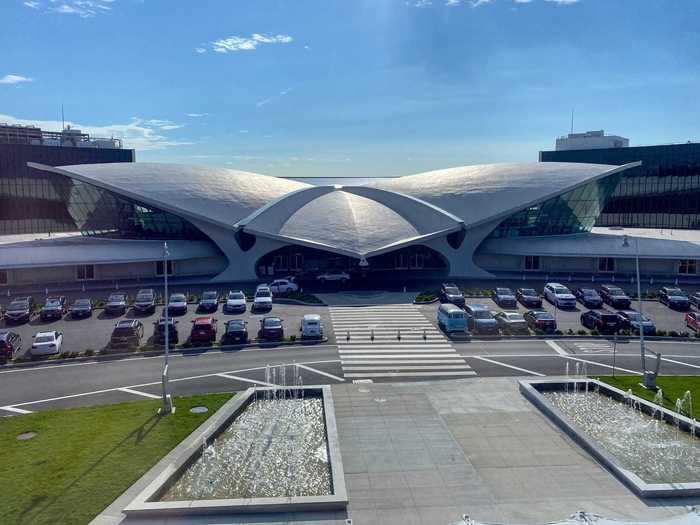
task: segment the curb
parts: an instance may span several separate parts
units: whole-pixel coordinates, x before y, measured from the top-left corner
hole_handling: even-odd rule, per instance
[[[497,336],[487,335],[473,335],[469,334],[464,338],[454,338],[445,334],[450,341],[458,342],[476,340],[486,341],[511,340],[521,340],[525,341],[532,340],[545,340],[549,339],[560,340],[588,340],[592,339],[613,341],[616,339],[612,336],[598,335],[597,336],[591,335],[525,335],[520,336],[506,335]],[[647,336],[644,337],[645,341],[652,341],[691,342],[700,343],[700,338],[692,337]],[[639,336],[618,336],[616,341],[621,342],[639,341]]]

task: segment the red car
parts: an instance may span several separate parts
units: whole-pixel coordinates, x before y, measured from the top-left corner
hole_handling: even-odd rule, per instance
[[[700,331],[700,313],[694,312],[688,312],[685,317],[686,326],[695,330],[696,331]]]
[[[190,342],[193,344],[197,344],[202,343],[209,344],[215,341],[217,336],[217,319],[211,316],[204,316],[202,317],[198,317],[194,319],[190,336]]]

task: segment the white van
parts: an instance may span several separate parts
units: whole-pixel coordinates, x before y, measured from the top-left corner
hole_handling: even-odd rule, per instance
[[[307,314],[302,317],[299,331],[302,339],[320,339],[323,335],[323,327],[321,323],[320,315],[316,314]]]

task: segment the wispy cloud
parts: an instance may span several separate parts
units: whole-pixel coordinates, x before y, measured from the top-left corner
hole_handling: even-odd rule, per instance
[[[271,102],[276,101],[287,95],[288,93],[292,91],[292,88],[288,88],[281,91],[277,94],[261,100],[256,103],[256,107],[262,107],[266,105]]]
[[[13,74],[7,74],[0,78],[0,84],[11,85],[24,83],[33,82],[33,79],[25,76]]]
[[[31,9],[40,11],[78,16],[82,18],[89,18],[112,11],[112,5],[116,0],[27,0],[22,4]]]
[[[579,0],[546,0],[544,1],[555,3],[561,5],[567,5],[574,4],[579,2]]]
[[[79,129],[96,137],[112,137],[122,139],[125,147],[134,148],[140,151],[159,150],[176,146],[189,145],[193,143],[191,142],[170,139],[164,134],[165,128],[152,125],[148,121],[134,116],[129,123],[119,123],[103,125],[89,125],[81,123],[67,121],[66,124],[70,124],[72,128]],[[57,120],[34,120],[18,118],[10,115],[0,114],[0,122],[25,125],[35,125],[49,131],[61,131],[62,122]]]
[[[294,40],[291,36],[283,34],[269,35],[254,33],[248,37],[234,35],[226,38],[216,40],[210,43],[211,48],[214,52],[226,54],[227,53],[242,51],[249,51],[256,50],[260,45],[273,44],[288,44]],[[199,47],[194,50],[199,53],[206,52],[205,48]]]
[[[202,47],[198,47],[194,48],[194,51],[199,54],[202,54],[207,52],[206,48]]]
[[[208,113],[187,113],[186,116],[192,118],[198,118],[203,117],[208,115]]]

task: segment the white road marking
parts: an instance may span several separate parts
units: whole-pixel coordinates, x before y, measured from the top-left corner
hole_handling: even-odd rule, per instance
[[[0,407],[0,410],[5,410],[13,413],[22,414],[31,414],[32,412],[28,410],[20,409],[13,406],[3,406],[5,407]]]
[[[117,389],[119,390],[119,391],[131,394],[145,397],[155,399],[159,399],[162,397],[160,396],[140,391],[125,387]]]
[[[332,374],[301,364],[297,364],[297,366],[311,372],[325,376],[338,381],[341,382],[346,381],[342,378]]]
[[[390,357],[387,361],[381,361],[382,364],[449,364],[464,364],[464,359],[413,359],[409,360],[403,359],[396,360]],[[344,365],[378,364],[376,360],[366,360],[358,358],[351,358],[347,360],[343,360]]]
[[[423,365],[393,365],[371,366],[343,366],[344,371],[356,372],[367,371],[399,370],[469,370],[470,366],[462,364],[463,365],[445,365],[441,366]],[[444,374],[449,376],[449,371]]]
[[[671,363],[678,364],[697,369],[700,369],[700,366],[691,364],[676,360],[667,358],[668,357],[661,357],[662,361],[670,362]]]
[[[627,369],[618,366],[612,367],[614,366],[592,361],[583,359],[567,355],[568,356],[561,356],[562,358],[581,362],[591,364],[602,367],[611,369],[615,369],[624,372],[630,373],[636,375],[644,375],[640,372]]]
[[[465,361],[459,357],[459,355],[455,353],[427,354],[415,354],[407,355],[396,351],[391,355],[384,354],[380,355],[371,354],[369,355],[362,354],[354,356],[351,354],[345,353],[341,355],[341,362],[345,362],[354,357],[365,359],[389,360],[399,358],[409,360],[415,358],[443,358],[447,359],[452,358],[456,358],[460,361]]]
[[[262,381],[254,380],[231,374],[227,373],[220,373],[215,375],[219,376],[217,377],[222,377],[228,379],[260,385],[270,387],[275,386],[279,386],[274,384]]]
[[[543,377],[547,375],[523,368],[512,365],[498,361],[489,358],[478,356],[472,356],[475,358],[487,362],[501,366],[511,369],[529,374],[536,376]]]
[[[364,373],[353,373],[345,374],[345,378],[375,378],[388,377],[392,378],[399,377],[432,377],[463,376],[476,376],[476,372],[472,370],[467,371],[441,372],[400,372]]]
[[[562,356],[568,356],[569,354],[568,352],[552,340],[548,339],[544,341],[549,347],[553,349],[556,353]]]

